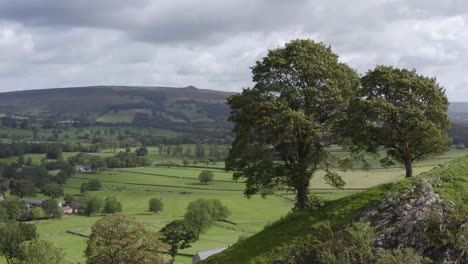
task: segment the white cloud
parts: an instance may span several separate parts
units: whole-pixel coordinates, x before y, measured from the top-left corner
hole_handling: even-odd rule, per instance
[[[352,1],[344,0],[324,1],[302,0],[292,1],[270,0],[228,0],[224,1],[212,0],[197,1],[181,0],[166,1],[138,0],[129,2],[113,0],[93,1],[89,0],[75,1],[50,0],[38,2],[0,0],[0,91],[52,87],[107,84],[126,85],[195,86],[205,88],[238,91],[243,87],[251,86],[250,67],[270,49],[280,46],[292,39],[309,38],[332,45],[333,50],[340,55],[341,59],[357,69],[361,74],[378,64],[389,64],[400,67],[415,68],[420,73],[435,77],[446,89],[451,100],[468,100],[468,78],[465,74],[468,70],[468,4],[463,0],[438,1],[434,0],[370,0]]]

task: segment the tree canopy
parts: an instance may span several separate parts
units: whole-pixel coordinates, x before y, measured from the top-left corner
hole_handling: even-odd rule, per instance
[[[212,171],[208,170],[203,170],[199,175],[198,177],[201,183],[203,184],[207,184],[211,181],[213,180],[214,175]]]
[[[441,154],[448,150],[450,142],[447,131],[451,125],[447,116],[448,102],[444,89],[438,85],[435,79],[419,75],[413,70],[400,69],[387,66],[378,66],[362,77],[363,99],[356,102],[352,110],[352,122],[348,122],[353,126],[349,131],[354,133],[354,145],[375,153],[380,145],[385,147],[387,155],[380,161],[385,165],[390,165],[396,162],[404,165],[406,169],[406,177],[411,177],[413,173],[412,164],[415,160],[422,159],[430,155]]]
[[[232,110],[229,119],[235,124],[234,131],[236,136],[226,162],[226,169],[234,172],[234,179],[246,178],[245,194],[249,196],[259,193],[266,195],[278,188],[291,189],[296,192],[296,208],[301,209],[306,208],[308,191],[310,179],[319,168],[327,169],[326,180],[335,187],[343,187],[344,183],[338,175],[327,170],[331,154],[327,151],[326,147],[340,142],[339,131],[342,122],[346,120],[349,103],[359,95],[359,78],[355,71],[345,64],[338,61],[338,56],[322,43],[316,43],[310,40],[294,40],[282,47],[269,51],[267,56],[252,67],[253,81],[257,84],[252,88],[244,89],[242,93],[232,96],[227,100]]]
[[[185,221],[181,220],[174,220],[161,229],[160,233],[163,235],[162,241],[170,246],[169,252],[174,261],[176,256],[180,250],[191,247],[190,243],[194,242],[198,239],[198,235],[193,229],[189,227]]]
[[[115,263],[138,264],[143,263],[161,263],[161,257],[158,252],[163,249],[163,245],[160,241],[160,235],[149,229],[143,224],[136,221],[129,216],[120,213],[116,214],[109,214],[95,223],[91,228],[91,234],[87,243],[85,254],[87,258],[86,264]]]

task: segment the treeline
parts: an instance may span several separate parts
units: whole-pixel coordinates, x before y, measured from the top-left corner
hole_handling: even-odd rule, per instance
[[[62,152],[89,152],[93,151],[93,146],[83,146],[78,144],[64,143],[38,143],[16,142],[11,143],[0,143],[0,158],[7,158],[17,156],[21,156],[25,154],[47,154],[47,158],[56,159],[60,156]]]
[[[453,142],[453,144],[460,148],[468,147],[468,124],[458,123],[452,123],[451,129],[449,130],[449,134],[452,138]]]
[[[85,153],[80,153],[72,157],[68,158],[68,163],[74,166],[79,165],[89,165],[93,171],[100,170],[107,168],[113,168],[136,167],[147,166],[151,165],[150,160],[146,158],[147,152],[146,148],[142,147],[137,149],[133,153],[128,147],[125,152],[117,152],[114,156],[105,158],[97,156],[93,156]]]

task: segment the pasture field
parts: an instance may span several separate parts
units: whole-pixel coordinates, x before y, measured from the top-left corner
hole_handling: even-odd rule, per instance
[[[90,179],[101,179],[104,188],[94,193],[100,197],[115,196],[123,205],[123,212],[132,216],[136,219],[158,230],[174,219],[182,219],[188,203],[199,198],[209,198],[218,199],[231,210],[232,214],[228,219],[236,224],[221,222],[217,223],[201,236],[199,241],[195,242],[192,247],[181,251],[186,254],[194,254],[199,251],[209,250],[228,246],[237,242],[240,236],[251,235],[262,230],[265,226],[286,215],[294,207],[294,194],[284,191],[278,191],[276,195],[271,195],[264,199],[257,195],[248,199],[243,195],[244,183],[232,181],[232,174],[221,169],[211,169],[214,174],[214,180],[207,185],[199,183],[198,174],[204,169],[200,168],[172,166],[150,166],[152,167],[126,168],[107,170],[94,173],[77,173],[68,180],[65,187],[65,193],[79,195],[79,188],[82,183]],[[67,258],[67,263],[81,263],[85,261],[83,254],[86,245],[86,238],[66,232],[71,231],[85,235],[89,235],[92,224],[103,216],[101,215],[89,217],[74,215],[58,219],[34,221],[40,234],[43,239],[54,242],[58,247],[64,248]],[[327,200],[335,200],[383,183],[391,182],[404,177],[404,170],[399,167],[384,169],[376,165],[367,171],[357,169],[339,173],[347,183],[344,190],[336,190],[327,185],[322,179],[323,172],[318,172],[311,182],[311,193],[319,196]],[[416,175],[453,159],[467,154],[468,150],[452,150],[444,155],[416,163],[414,170]],[[153,197],[160,198],[164,201],[164,210],[157,214],[148,212],[148,200]],[[149,147],[149,156],[154,163],[168,159],[164,156],[159,155],[156,147]],[[191,257],[179,256],[176,263],[191,263]],[[42,159],[44,155],[24,155],[32,158],[36,164]],[[108,151],[95,154],[104,157],[113,155],[112,151]],[[64,153],[64,157],[68,157],[77,153]],[[225,164],[219,163],[215,165],[221,168]],[[181,160],[171,159],[181,165]],[[0,263],[4,263],[4,259],[0,257]],[[37,198],[42,199],[40,193]]]

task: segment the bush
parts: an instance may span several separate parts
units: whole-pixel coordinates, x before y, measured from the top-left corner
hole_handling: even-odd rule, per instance
[[[46,218],[47,217],[45,211],[40,207],[35,207],[31,209],[31,217],[33,220],[37,220]]]
[[[418,254],[411,248],[399,248],[394,250],[384,250],[380,253],[376,264],[399,264],[403,263],[420,264],[429,264],[433,262],[430,259],[423,257]]]

